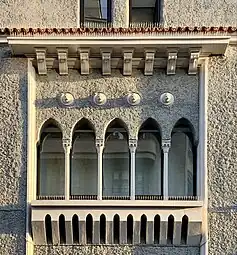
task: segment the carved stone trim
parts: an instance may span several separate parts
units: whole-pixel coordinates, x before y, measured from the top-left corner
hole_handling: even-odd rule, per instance
[[[173,51],[169,51],[168,54],[167,69],[167,75],[174,75],[176,71],[176,67],[177,55],[177,50],[171,50]]]
[[[198,49],[191,49],[190,52],[190,56],[189,65],[188,74],[191,75],[196,75],[197,73],[198,65],[198,61],[200,53],[200,50]]]
[[[129,139],[129,148],[131,153],[135,153],[137,146],[137,139]]]
[[[168,153],[171,146],[171,140],[169,139],[162,139],[162,146],[161,146],[164,153]]]
[[[112,49],[101,49],[102,61],[102,74],[105,75],[111,75],[111,55]]]
[[[59,74],[62,75],[68,75],[68,61],[67,63],[68,55],[68,49],[66,48],[57,48],[58,57],[59,65]]]
[[[131,49],[123,49],[123,57],[124,61],[123,68],[123,75],[131,75],[132,73],[132,65],[133,51],[135,50]]]
[[[46,57],[46,49],[44,48],[37,48],[35,49],[36,53],[37,65],[38,70],[38,74],[41,75],[47,75]]]
[[[71,146],[71,139],[69,138],[63,138],[62,141],[63,147],[66,153],[70,152]]]
[[[81,74],[84,75],[89,74],[89,55],[90,49],[88,48],[83,48],[79,49],[80,56],[81,68]]]
[[[149,49],[145,50],[145,64],[144,75],[153,75],[154,60],[155,54],[155,50],[150,49],[148,50]]]
[[[97,149],[104,148],[104,139],[96,139],[95,144],[95,145]]]

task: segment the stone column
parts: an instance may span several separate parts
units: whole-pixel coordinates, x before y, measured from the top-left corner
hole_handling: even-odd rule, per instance
[[[130,139],[129,142],[129,147],[131,155],[130,160],[131,167],[130,168],[130,196],[131,200],[135,200],[135,169],[136,153],[137,144],[137,140],[135,139]]]
[[[98,171],[98,175],[97,182],[98,180],[97,187],[97,195],[99,200],[102,200],[103,192],[103,156],[104,144],[104,140],[102,139],[96,139],[96,145],[97,153]]]
[[[129,27],[129,0],[113,0],[112,3],[112,23],[113,27],[122,27],[124,28]]]
[[[71,143],[71,139],[67,138],[64,138],[63,141],[63,146],[65,153],[65,200],[69,200],[70,198],[70,157]]]
[[[168,182],[168,157],[169,151],[171,144],[171,140],[169,139],[163,139],[162,142],[162,149],[164,154],[163,177],[163,194],[164,200],[168,200],[168,189],[169,191]]]

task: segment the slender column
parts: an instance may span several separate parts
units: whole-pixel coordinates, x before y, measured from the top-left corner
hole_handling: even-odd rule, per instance
[[[65,153],[65,200],[69,200],[70,198],[70,157],[71,143],[71,139],[65,138],[63,140],[63,146]]]
[[[99,200],[102,200],[103,190],[103,156],[104,144],[104,140],[102,139],[96,139],[96,146],[98,158],[98,178],[97,191],[97,195]]]
[[[129,147],[131,155],[131,159],[130,166],[131,164],[130,171],[130,196],[131,200],[135,200],[135,166],[136,156],[137,140],[135,139],[130,139],[129,142]]]
[[[162,149],[164,154],[163,177],[163,192],[164,200],[168,200],[168,157],[169,151],[171,144],[171,140],[167,139],[163,139],[162,142]]]

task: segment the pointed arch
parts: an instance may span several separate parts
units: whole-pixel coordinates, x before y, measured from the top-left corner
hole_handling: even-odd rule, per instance
[[[124,196],[129,196],[129,158],[128,135],[127,128],[124,122],[119,119],[113,119],[108,126],[106,132],[105,146],[103,156],[103,196],[107,197]]]
[[[93,240],[93,218],[91,214],[88,214],[86,218],[86,243],[88,244],[92,244]]]
[[[196,194],[197,170],[196,166],[197,162],[197,147],[195,141],[195,132],[194,128],[192,124],[188,119],[184,118],[180,118],[173,127],[171,135],[171,147],[169,153],[169,196],[195,196]],[[176,182],[177,178],[179,179],[179,183]]]
[[[74,199],[83,198],[88,195],[91,196],[91,199],[95,197],[97,193],[97,154],[95,144],[95,132],[93,124],[86,118],[83,118],[75,124],[73,130],[72,137],[71,164],[71,195]]]
[[[92,130],[95,134],[96,129],[92,121],[87,118],[84,117],[82,118],[78,121],[75,122],[72,127],[71,132],[71,137],[73,137],[74,132],[77,130]]]
[[[160,216],[157,214],[154,218],[154,244],[159,244],[160,240]]]
[[[174,216],[172,215],[171,214],[168,218],[168,222],[167,237],[167,244],[173,244],[174,230]]]
[[[135,174],[136,190],[136,195],[142,196],[155,195],[161,195],[162,185],[161,157],[161,129],[159,124],[153,118],[149,118],[144,121],[140,127],[138,135],[138,141],[136,153],[136,170]]]
[[[78,244],[79,242],[79,220],[78,215],[74,214],[72,218],[72,222],[73,242],[74,244]]]
[[[119,118],[114,118],[108,122],[105,126],[104,131],[104,138],[106,134],[106,132],[107,132],[109,128],[124,128],[126,132],[128,135],[129,137],[129,129],[126,123],[123,119]]]
[[[65,221],[65,217],[62,213],[59,217],[59,232],[60,240],[60,244],[66,244],[66,230]]]
[[[52,224],[51,217],[48,213],[45,217],[45,228],[46,240],[47,244],[53,244],[52,231]]]
[[[105,244],[106,242],[106,218],[104,214],[103,213],[100,217],[100,244]]]
[[[189,219],[187,215],[184,215],[182,218],[181,233],[181,244],[185,244],[185,245],[187,244],[188,230],[188,225]]]
[[[141,217],[140,226],[140,243],[142,244],[146,244],[147,236],[147,218],[145,214],[144,213]]]
[[[133,218],[133,217],[130,213],[127,217],[127,243],[129,244],[133,244],[133,227],[134,229],[133,223],[134,225]]]
[[[113,220],[113,243],[115,244],[119,244],[120,242],[120,218],[118,214],[115,214]]]

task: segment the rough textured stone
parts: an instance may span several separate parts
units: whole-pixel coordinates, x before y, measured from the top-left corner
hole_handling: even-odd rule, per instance
[[[112,18],[113,26],[116,27],[128,27],[129,23],[129,0],[113,0],[112,11]]]
[[[9,59],[8,57],[10,53],[8,48],[1,48],[0,51],[0,132],[0,216],[0,254],[5,254],[9,255],[14,254],[24,254],[25,246],[25,219],[26,183],[26,134],[27,130],[26,117],[26,81],[27,69],[26,60],[16,59]]]
[[[235,0],[218,1],[208,0],[189,0],[191,1],[183,0],[163,0],[163,22],[164,26],[226,26],[237,26],[237,1]]]
[[[113,72],[111,77],[105,77],[95,70],[88,76],[82,76],[75,70],[70,70],[69,77],[61,77],[54,71],[49,71],[47,77],[37,77],[37,125],[39,129],[43,122],[50,118],[55,118],[62,128],[64,136],[69,136],[75,124],[83,117],[89,119],[94,126],[98,138],[103,138],[106,128],[110,121],[118,117],[126,123],[131,138],[136,137],[142,123],[149,117],[154,118],[159,124],[161,128],[163,138],[170,138],[171,132],[173,127],[178,120],[183,117],[187,118],[193,124],[197,135],[198,125],[198,76],[189,76],[182,70],[178,70],[176,76],[167,76],[164,71],[155,71],[154,75],[150,77],[145,76],[139,71],[134,71],[132,77],[124,77],[118,70]],[[57,95],[63,91],[67,91],[73,94],[75,98],[75,105],[70,108],[61,107],[57,101]],[[96,92],[104,92],[107,96],[108,102],[106,106],[98,107],[92,104],[92,95]],[[172,107],[163,107],[159,101],[161,93],[168,91],[174,94],[175,101]],[[137,92],[141,94],[142,100],[140,105],[136,106],[129,106],[126,102],[126,95],[131,92]]]
[[[173,247],[141,246],[125,246],[127,245],[119,246],[121,245],[114,246],[104,245],[104,246],[101,245],[97,246],[35,246],[35,255],[64,255],[91,255],[91,254],[96,255],[104,255],[108,254],[113,255],[153,255],[157,254],[164,255],[199,255],[199,247]]]
[[[209,64],[209,81],[208,120],[208,169],[209,203],[209,224],[210,246],[210,254],[236,254],[237,250],[237,188],[236,184],[237,174],[237,166],[236,162],[237,154],[237,106],[236,102],[237,94],[237,51],[236,47],[229,47],[225,57],[212,57]]]
[[[33,1],[29,0],[5,0],[1,2],[1,8],[0,27],[63,27],[77,27],[77,19],[79,15],[78,4],[78,0],[53,0],[49,1],[45,0],[37,0]]]

